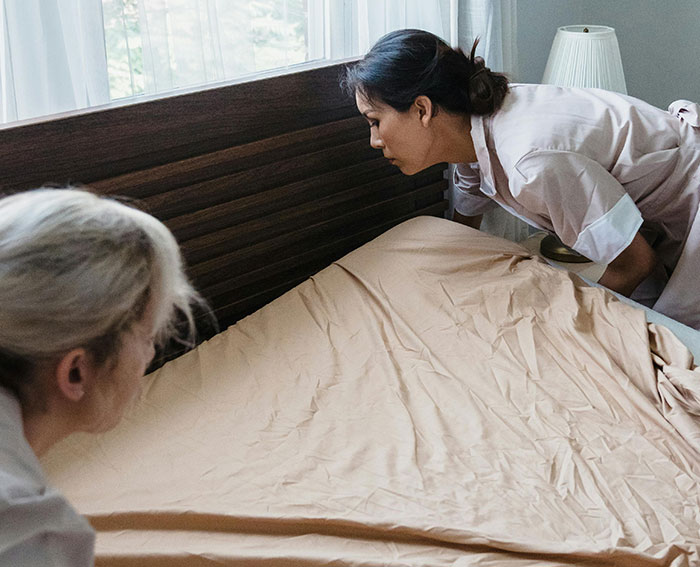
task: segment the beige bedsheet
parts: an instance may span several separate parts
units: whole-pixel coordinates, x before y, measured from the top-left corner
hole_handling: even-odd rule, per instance
[[[441,219],[424,217],[408,221],[345,257],[253,315],[148,377],[143,397],[120,427],[101,437],[80,436],[57,446],[43,462],[52,480],[97,529],[98,566],[319,566],[532,566],[536,565],[681,566],[700,564],[700,372],[693,369],[689,352],[666,329],[647,325],[643,313],[533,257],[517,245]]]

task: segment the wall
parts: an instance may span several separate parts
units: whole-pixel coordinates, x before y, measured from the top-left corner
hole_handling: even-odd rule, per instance
[[[518,72],[514,79],[523,82],[540,83],[555,33],[559,26],[577,24],[589,24],[608,25],[616,29],[629,94],[665,109],[671,101],[683,98],[700,102],[700,34],[697,29],[700,21],[700,0],[673,0],[669,2],[658,0],[519,0],[517,4],[517,20]]]

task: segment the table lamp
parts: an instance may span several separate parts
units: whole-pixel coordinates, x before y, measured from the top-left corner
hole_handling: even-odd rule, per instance
[[[614,28],[596,25],[571,25],[558,28],[554,38],[542,81],[543,83],[561,86],[599,88],[627,94],[626,86],[618,42]]]
[[[557,29],[541,83],[560,86],[598,88],[627,94],[626,86],[618,42],[614,28],[600,25],[568,25]],[[558,261],[579,263],[590,261],[585,257],[567,247],[555,235],[548,235],[541,242],[540,251],[545,257]]]

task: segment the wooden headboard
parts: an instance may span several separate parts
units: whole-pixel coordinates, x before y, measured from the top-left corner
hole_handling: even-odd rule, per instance
[[[0,189],[5,193],[52,184],[86,184],[101,193],[133,197],[170,227],[182,246],[194,283],[213,307],[222,329],[252,312],[343,255],[400,222],[416,215],[443,215],[446,208],[444,166],[436,166],[417,175],[406,177],[369,146],[368,125],[338,86],[341,64],[272,78],[234,84],[127,105],[77,112],[47,121],[0,128]]]

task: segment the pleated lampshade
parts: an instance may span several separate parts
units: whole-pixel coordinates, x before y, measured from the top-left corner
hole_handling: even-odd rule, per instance
[[[614,29],[608,26],[590,25],[571,25],[558,28],[552,46],[542,81],[543,83],[563,86],[600,88],[626,94],[627,92],[618,42]]]

